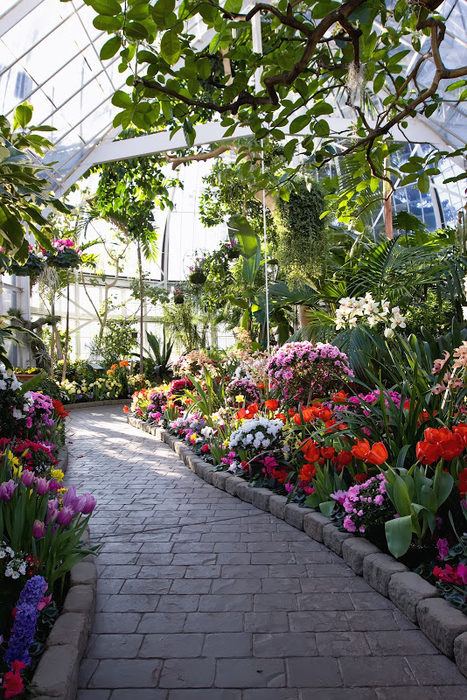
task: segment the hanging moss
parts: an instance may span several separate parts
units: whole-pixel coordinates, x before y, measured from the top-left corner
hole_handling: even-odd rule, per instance
[[[307,182],[304,178],[296,179],[288,201],[277,198],[277,207],[274,215],[278,236],[277,257],[288,281],[293,284],[301,284],[321,275],[325,264],[327,248],[326,239],[326,219],[319,219],[325,207],[324,194],[320,187],[314,183]]]

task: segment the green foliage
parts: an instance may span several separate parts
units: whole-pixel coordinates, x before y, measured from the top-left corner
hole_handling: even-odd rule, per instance
[[[416,466],[408,471],[404,469],[395,470],[390,468],[385,474],[387,479],[386,490],[388,495],[394,506],[399,517],[385,522],[385,531],[389,550],[397,559],[407,552],[412,540],[412,535],[416,534],[418,545],[422,544],[428,530],[433,533],[436,526],[436,516],[440,507],[450,495],[454,485],[454,480],[451,474],[442,470],[441,463],[436,469],[433,477],[429,478],[426,474],[424,468]]]
[[[173,347],[173,340],[166,341],[165,330],[164,328],[162,343],[153,333],[145,332],[150,349],[150,359],[152,363],[152,370],[150,376],[146,367],[146,376],[151,379],[155,379],[164,382],[170,381],[173,375],[171,367],[170,358]]]
[[[364,194],[381,200],[380,183],[402,177],[402,185],[413,183],[424,193],[429,189],[429,176],[438,174],[440,154],[433,147],[412,155],[402,169],[388,164],[388,157],[400,147],[394,140],[395,126],[403,133],[414,116],[429,119],[442,105],[442,89],[453,90],[449,98],[465,100],[467,67],[456,62],[444,46],[444,38],[457,30],[426,3],[384,3],[379,0],[328,1],[312,0],[287,5],[285,0],[269,5],[254,5],[245,16],[238,0],[229,0],[221,5],[207,2],[175,4],[174,0],[129,0],[123,5],[115,0],[87,0],[97,14],[93,24],[110,35],[101,52],[102,61],[119,55],[119,71],[127,75],[128,90],[116,92],[113,103],[121,109],[114,119],[114,126],[161,130],[170,125],[171,132],[183,131],[188,147],[194,143],[197,123],[219,115],[227,136],[232,136],[238,126],[249,126],[258,141],[270,135],[280,141],[292,134],[286,153],[292,175],[294,151],[303,135],[300,150],[308,156],[310,167],[318,168],[341,156],[354,155],[354,172],[350,189],[336,193],[340,219],[347,222]],[[251,18],[259,15],[262,27],[262,52],[253,51]],[[346,130],[333,125],[333,117],[340,118],[343,108],[353,116],[353,124]],[[212,37],[209,46],[196,43],[200,34]],[[260,68],[262,77],[256,88],[254,78]],[[464,146],[455,155],[464,154]]]
[[[277,208],[274,216],[278,235],[277,257],[281,267],[281,271],[289,283],[293,286],[321,276],[323,272],[327,255],[326,228],[326,221],[321,216],[324,210],[324,194],[320,187],[313,183],[307,183],[304,178],[296,178],[288,199],[277,198]]]
[[[27,102],[17,107],[13,115],[13,126],[5,116],[0,116],[0,243],[6,255],[1,258],[9,257],[21,265],[27,261],[29,253],[28,233],[32,233],[39,244],[46,249],[51,249],[50,238],[54,227],[42,214],[43,208],[68,214],[68,209],[58,200],[54,198],[50,190],[50,184],[41,174],[49,168],[33,160],[28,150],[42,156],[53,147],[52,143],[37,132],[50,131],[55,129],[45,126],[37,127],[30,124],[34,109]],[[0,260],[0,267],[5,268],[6,260]]]
[[[134,322],[123,318],[108,319],[102,338],[98,336],[94,338],[92,351],[103,357],[105,363],[110,366],[123,358],[128,358],[131,353],[137,346],[137,334],[134,328]]]

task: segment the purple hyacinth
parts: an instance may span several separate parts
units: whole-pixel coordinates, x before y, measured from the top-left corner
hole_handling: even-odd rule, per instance
[[[26,666],[30,664],[29,649],[33,641],[35,632],[37,617],[38,613],[37,606],[40,602],[45,592],[47,585],[45,579],[41,576],[35,576],[26,582],[16,606],[17,610],[12,633],[4,659],[11,667],[11,663],[16,660],[25,662]]]

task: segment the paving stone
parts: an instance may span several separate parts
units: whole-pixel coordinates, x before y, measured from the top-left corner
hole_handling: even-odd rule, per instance
[[[366,581],[377,591],[386,597],[389,595],[389,583],[393,574],[404,572],[408,572],[408,568],[389,555],[380,553],[382,554],[373,554],[366,557],[363,564],[363,575]]]
[[[131,634],[98,634],[91,638],[87,653],[87,658],[106,659],[137,658],[139,650],[143,641],[143,635]]]
[[[420,628],[427,636],[443,653],[452,658],[454,655],[454,642],[457,637],[467,631],[467,616],[460,611],[455,609],[445,599],[440,599],[433,598],[421,601],[417,606],[417,620]]]
[[[225,595],[214,595],[200,595],[199,612],[217,612],[240,611],[251,611],[253,608],[253,600],[252,595],[246,594],[241,595],[237,594],[233,594],[229,596]]]
[[[265,689],[257,689],[245,690],[243,694],[243,700],[298,700],[298,690],[290,688],[269,688]]]
[[[341,611],[337,612],[333,611],[314,611],[311,613],[308,611],[303,611],[299,612],[292,612],[288,614],[291,632],[302,632],[309,631],[313,632],[330,630],[343,631],[349,630],[349,623],[347,620],[345,612]]]
[[[314,656],[318,654],[316,643],[315,634],[311,633],[294,633],[266,634],[255,634],[253,637],[253,655],[257,657],[265,657],[276,658],[285,657]]]
[[[89,683],[89,688],[110,688],[114,689],[135,688],[152,688],[156,687],[162,665],[161,660],[119,659],[118,663],[114,660],[101,660]]]
[[[378,631],[393,630],[395,631],[401,629],[392,611],[388,610],[372,610],[370,611],[350,611],[346,612],[346,616],[351,629],[355,631],[370,631],[374,630]]]
[[[467,686],[466,678],[460,672],[454,662],[439,653],[437,656],[433,655],[413,656],[407,657],[407,661],[411,668],[419,684],[423,686],[436,686],[446,684],[453,686],[460,685]],[[463,688],[463,692],[466,693],[466,688]]]
[[[363,562],[366,556],[380,552],[379,548],[364,538],[356,537],[352,537],[345,540],[342,544],[342,556],[344,560],[358,576],[363,576]]]
[[[316,643],[319,655],[324,656],[335,657],[354,656],[365,657],[371,654],[370,648],[365,637],[364,633],[360,632],[316,632]]]
[[[353,610],[354,606],[350,597],[349,594],[315,593],[311,593],[309,594],[301,594],[297,596],[298,604],[300,610],[322,610],[320,611],[328,610],[332,611],[347,610]]]
[[[376,631],[366,633],[367,640],[374,655],[387,655],[391,654],[405,656],[427,654],[437,654],[437,649],[420,630],[401,630],[397,631]]]
[[[271,612],[287,610],[298,610],[298,596],[293,594],[272,593],[274,594],[270,594],[254,595],[254,610],[257,612],[262,612],[267,611]]]
[[[340,687],[343,685],[337,660],[329,657],[316,657],[308,658],[303,657],[299,658],[290,658],[286,660],[288,680],[288,685],[292,687],[305,688],[319,688]]]
[[[356,664],[354,659],[350,657],[342,658],[339,661],[345,686],[370,686],[374,687],[387,686],[394,686],[417,685],[417,681],[407,661],[404,657],[397,656],[375,657],[365,657],[364,663]],[[431,656],[423,658],[431,659]]]
[[[273,617],[269,613],[263,612],[246,612],[244,620],[244,627],[245,631],[250,632],[266,633],[285,632],[289,630],[289,623],[287,614],[284,612],[276,612]]]
[[[246,578],[244,579],[220,579],[212,581],[211,594],[228,594],[259,593],[261,590],[261,579]]]
[[[285,670],[283,661],[279,659],[220,659],[217,663],[217,668],[215,680],[215,686],[221,688],[244,688],[249,689],[257,687],[268,688],[284,687],[286,683]]]
[[[98,690],[78,690],[76,700],[109,700],[111,691],[102,689]],[[46,700],[46,696],[40,696],[45,700]],[[40,700],[40,697],[36,699]]]
[[[300,700],[377,700],[377,691],[367,688],[340,688],[332,689],[320,688],[318,697],[316,690],[306,689],[300,691]],[[401,700],[405,698],[405,694],[401,694],[397,700]]]
[[[111,700],[129,700],[131,697],[131,700],[167,700],[168,696],[168,691],[166,690],[145,689],[135,688],[129,688],[124,690],[114,690],[111,696]]]
[[[157,612],[193,612],[198,609],[199,601],[199,595],[172,595],[162,595],[157,606]]]
[[[378,700],[404,700],[441,700],[441,697],[435,688],[417,687],[388,687],[386,688],[380,688],[376,690]],[[449,698],[451,698],[451,694],[449,692]]]
[[[139,613],[102,613],[102,612],[95,615],[93,629],[94,633],[112,633],[127,634],[135,632],[138,625],[143,616]]]
[[[214,659],[204,659],[184,659],[182,664],[176,659],[169,659],[164,662],[163,668],[159,684],[162,688],[208,688],[213,684],[215,673],[215,663]]]
[[[169,700],[241,700],[241,690],[225,689],[204,689],[200,690],[196,689],[178,689],[176,690],[170,690],[169,695]]]
[[[405,614],[413,623],[417,623],[417,606],[420,601],[426,598],[440,597],[437,589],[420,576],[412,572],[394,573],[389,582],[388,589],[389,597],[397,606],[401,612]]]
[[[109,596],[108,599],[103,603],[102,612],[150,612],[155,610],[160,596],[156,595],[126,595],[121,594]]]
[[[160,579],[155,578],[151,579],[134,579],[126,580],[118,593],[125,594],[143,595],[150,594],[164,594],[168,593],[172,585],[172,579]]]
[[[191,657],[197,657],[201,655],[201,650],[203,646],[204,638],[204,634],[147,634],[144,638],[138,656],[141,658],[160,658],[164,659],[173,658],[179,658],[183,659]]]
[[[182,632],[186,618],[186,613],[175,612],[169,613],[159,612],[161,613],[146,613],[140,617],[140,621],[137,629],[138,633],[144,634],[153,632],[178,633]]]
[[[188,613],[184,628],[184,632],[202,632],[206,633],[223,632],[241,632],[243,629],[243,620],[242,613],[238,612],[216,613],[195,613]]]
[[[229,657],[233,658],[246,657],[251,657],[252,653],[252,634],[243,633],[215,633],[206,635],[203,648],[202,655],[209,658],[220,658]]]

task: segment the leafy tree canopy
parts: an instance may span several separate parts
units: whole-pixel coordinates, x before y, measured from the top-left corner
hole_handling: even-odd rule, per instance
[[[354,155],[354,188],[343,194],[338,203],[343,220],[361,206],[364,190],[376,191],[381,178],[391,187],[391,179],[402,176],[402,184],[416,181],[421,191],[428,191],[430,175],[437,174],[440,155],[431,149],[424,155],[411,157],[403,169],[396,169],[389,158],[398,148],[393,136],[397,131],[402,141],[408,122],[417,115],[428,118],[441,106],[440,91],[446,89],[453,100],[466,98],[467,66],[446,64],[443,49],[446,21],[437,11],[440,0],[397,1],[369,0],[277,0],[273,3],[257,3],[244,14],[241,0],[227,0],[221,5],[215,0],[156,0],[84,0],[98,13],[93,22],[96,28],[107,31],[110,37],[101,50],[102,61],[120,54],[120,72],[128,72],[128,91],[117,90],[112,103],[122,109],[113,122],[126,128],[132,123],[143,129],[183,129],[188,146],[194,143],[196,123],[218,116],[231,136],[239,124],[250,127],[258,140],[270,134],[280,140],[288,138],[285,155],[291,162],[296,148],[302,148],[312,166],[321,167],[338,155]],[[353,116],[353,127],[346,130],[331,121],[343,113]],[[253,39],[255,22],[262,35],[262,50]],[[208,46],[199,40],[200,35],[211,37]]]

